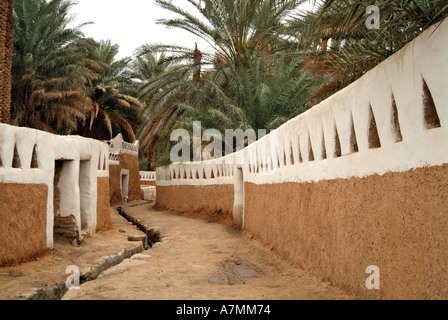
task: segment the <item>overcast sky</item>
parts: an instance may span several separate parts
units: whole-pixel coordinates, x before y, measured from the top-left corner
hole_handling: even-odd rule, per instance
[[[175,44],[194,48],[194,43],[198,42],[199,49],[205,51],[203,47],[208,45],[203,40],[186,31],[179,29],[166,29],[166,27],[161,25],[156,25],[156,19],[174,17],[175,15],[155,4],[155,0],[75,0],[78,4],[73,7],[71,12],[76,18],[76,24],[87,22],[95,23],[83,27],[84,34],[97,40],[110,39],[121,47],[117,58],[121,58],[125,56],[132,56],[134,51],[143,44],[152,43]],[[186,3],[187,9],[190,4],[185,1],[174,0],[174,2]],[[190,12],[195,12],[193,6]]]
[[[75,0],[78,4],[73,7],[71,12],[75,17],[76,24],[87,22],[95,23],[83,27],[84,34],[97,40],[111,39],[112,43],[120,45],[120,50],[117,59],[127,56],[133,56],[134,51],[143,44],[152,43],[175,44],[193,48],[197,41],[199,50],[206,51],[209,49],[208,44],[201,39],[184,30],[178,29],[168,29],[164,26],[155,23],[158,18],[165,18],[176,17],[177,15],[156,5],[154,0]],[[173,2],[182,6],[190,12],[194,13],[196,9],[185,0],[173,0]]]

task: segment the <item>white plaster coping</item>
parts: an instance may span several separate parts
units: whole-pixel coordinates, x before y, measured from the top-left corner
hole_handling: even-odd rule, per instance
[[[140,171],[140,180],[145,181],[155,181],[156,179],[156,172],[154,171]]]
[[[157,169],[157,185],[201,185],[230,183],[230,179],[210,179],[210,170],[224,169],[224,161],[244,154],[247,160],[243,164],[244,181],[260,184],[288,182],[318,181],[328,179],[359,177],[390,172],[401,172],[418,167],[440,165],[448,162],[448,59],[448,43],[446,39],[448,32],[448,18],[441,23],[431,27],[401,50],[367,73],[363,77],[306,112],[287,122],[279,128],[250,145],[240,152],[218,159],[195,164],[175,164]],[[423,78],[427,83],[435,103],[441,127],[430,129],[425,128],[422,98],[423,92]],[[368,137],[371,105],[381,144],[381,148],[369,149]],[[392,118],[392,94],[395,100],[403,140],[397,143]],[[350,139],[353,121],[359,151],[353,154],[350,149]],[[179,179],[190,172],[207,171],[206,179]],[[342,153],[342,157],[335,157],[335,128],[337,129]],[[311,144],[315,160],[309,162],[309,142]],[[321,159],[324,144],[328,159]],[[295,164],[291,166],[291,150]],[[299,164],[299,151],[303,162]],[[258,167],[259,172],[254,171]]]
[[[143,186],[141,187],[142,199],[145,200],[155,200],[156,198],[156,187],[154,186]]]
[[[114,139],[110,140],[110,152],[115,154],[124,153],[134,155],[138,155],[139,145],[139,141],[137,140],[133,143],[132,144],[124,141],[122,135],[118,134]]]
[[[187,180],[189,179],[168,180],[162,181],[156,180],[156,185],[159,186],[185,185],[194,186],[205,186],[214,185],[233,184],[234,182],[234,178],[232,177],[221,177],[223,178],[207,179],[195,179]]]
[[[118,165],[120,164],[119,159],[120,154],[118,153],[114,153],[110,152],[109,155],[109,165]],[[116,152],[115,149],[114,151]]]
[[[99,170],[97,174],[97,177],[100,178],[105,178],[109,177],[109,171],[107,170]]]

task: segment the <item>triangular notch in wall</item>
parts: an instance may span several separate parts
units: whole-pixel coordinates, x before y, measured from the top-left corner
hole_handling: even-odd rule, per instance
[[[325,134],[323,130],[322,135],[322,154],[321,159],[327,159],[327,155],[325,141]]]
[[[335,139],[335,147],[334,156],[337,157],[341,157],[341,146],[338,131],[336,125],[336,123],[334,127],[335,133],[334,131]]]
[[[98,170],[102,170],[101,163],[101,155],[100,153],[98,160]]]
[[[351,153],[355,153],[359,151],[357,141],[354,125],[353,117],[351,114],[351,125],[350,142],[350,151]]]
[[[290,164],[293,165],[295,164],[294,157],[293,148],[291,144],[290,151]]]
[[[403,141],[403,139],[402,135],[399,121],[399,117],[396,102],[394,96],[392,92],[392,129],[394,134],[395,142],[399,142]]]
[[[426,82],[423,78],[423,97],[424,117],[424,121],[427,129],[429,129],[436,128],[441,126],[439,117],[438,116],[437,111],[432,95]]]
[[[284,149],[283,156],[283,165],[286,166],[287,164],[286,149]]]
[[[313,150],[311,140],[310,135],[307,136],[309,137],[308,142],[309,156],[308,160],[310,161],[314,161],[315,159]]]
[[[37,145],[34,145],[33,150],[31,161],[31,167],[32,169],[36,169],[39,168],[38,162],[37,147],[38,149]]]
[[[380,139],[378,133],[376,122],[373,111],[371,105],[369,105],[369,115],[370,121],[369,119],[368,139],[369,147],[370,149],[379,148],[381,147],[381,144]]]
[[[17,145],[15,145],[14,148],[14,153],[12,165],[13,168],[21,168],[21,162],[19,154],[17,149]]]

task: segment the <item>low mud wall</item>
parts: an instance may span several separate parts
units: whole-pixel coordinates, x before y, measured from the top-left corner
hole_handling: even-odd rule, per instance
[[[233,185],[227,184],[223,185],[189,186],[180,185],[166,186],[157,186],[157,197],[156,206],[161,209],[165,209],[181,211],[196,216],[211,219],[223,220],[229,223],[232,221],[233,201],[234,194]]]
[[[140,181],[139,171],[138,156],[124,153],[120,154],[119,164],[115,165],[109,164],[109,175],[110,197],[111,204],[117,204],[122,203],[121,178],[122,169],[129,170],[128,191],[128,201],[139,200],[141,199]]]
[[[422,168],[400,173],[390,173],[362,178],[340,179],[311,183],[287,183],[267,185],[245,184],[245,195],[244,228],[249,232],[304,269],[311,270],[319,277],[363,298],[386,299],[448,299],[448,275],[445,270],[448,263],[448,213],[448,165],[428,168]],[[365,269],[370,265],[378,266],[380,273],[380,290],[368,290],[365,283],[368,276]]]
[[[144,180],[140,180],[140,185],[143,186],[154,186],[156,185],[156,181],[150,181]]]
[[[398,52],[340,91],[239,151],[218,159],[211,159],[189,163],[176,163],[157,169],[157,201],[163,207],[185,209],[194,205],[232,208],[233,221],[240,221],[244,230],[255,236],[288,259],[321,278],[363,299],[448,299],[448,141],[448,64],[448,43],[444,40],[448,33],[448,19],[428,29]],[[233,207],[216,199],[218,194],[211,185],[226,185],[234,188]]]

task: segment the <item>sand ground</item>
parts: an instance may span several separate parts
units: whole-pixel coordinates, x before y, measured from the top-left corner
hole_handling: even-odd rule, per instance
[[[136,217],[146,226],[160,232],[162,240],[149,249],[135,255],[104,271],[94,280],[83,283],[79,289],[68,290],[63,296],[62,300],[142,300],[213,300],[217,299],[246,300],[342,300],[354,298],[341,290],[319,280],[311,274],[284,260],[249,235],[228,224],[215,222],[217,220],[192,217],[184,214],[154,209],[154,204],[136,201],[123,206],[127,214]],[[69,274],[65,273],[68,265],[76,265],[82,270],[91,267],[106,256],[115,254],[125,248],[135,247],[137,243],[128,241],[128,236],[143,234],[123,218],[112,208],[113,229],[85,239],[81,246],[77,247],[63,241],[56,242],[55,247],[50,254],[35,261],[8,268],[0,268],[0,299],[23,299],[28,297],[31,291],[65,281]]]
[[[157,243],[150,249],[129,259],[118,265],[107,270],[96,280],[83,284],[79,290],[70,290],[62,299],[191,299],[195,300],[208,299],[336,299],[350,299],[349,295],[327,283],[323,283],[312,275],[283,260],[251,237],[229,225],[212,222],[206,220],[154,209],[152,203],[140,206],[125,208],[127,213],[141,220],[144,224],[161,232],[162,242]]]

